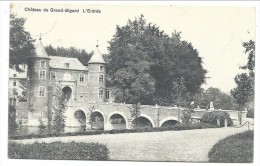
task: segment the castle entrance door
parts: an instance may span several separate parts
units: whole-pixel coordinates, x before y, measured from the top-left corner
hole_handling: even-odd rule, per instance
[[[63,101],[70,101],[72,94],[72,89],[70,87],[66,86],[62,89],[62,97]]]

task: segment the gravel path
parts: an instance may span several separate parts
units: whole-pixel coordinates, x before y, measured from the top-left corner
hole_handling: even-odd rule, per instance
[[[181,131],[166,131],[162,132],[140,133],[118,134],[95,135],[91,136],[79,136],[61,137],[45,138],[22,140],[16,141],[18,142],[28,144],[26,143],[41,142],[45,142],[45,143],[58,141],[65,142],[69,142],[73,141],[78,142],[96,142],[106,144],[110,152],[109,156],[111,160],[127,160],[150,161],[180,161],[203,162],[208,162],[208,153],[214,144],[220,140],[230,135],[245,131],[248,129],[246,127],[240,128],[233,128],[228,128],[206,129],[191,130]]]

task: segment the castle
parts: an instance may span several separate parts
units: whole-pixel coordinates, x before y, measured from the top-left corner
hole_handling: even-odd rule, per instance
[[[112,87],[106,86],[106,63],[99,50],[97,45],[93,55],[85,66],[76,58],[61,57],[48,55],[40,39],[39,39],[35,45],[35,54],[29,58],[29,63],[27,71],[27,76],[25,74],[20,78],[15,78],[16,74],[11,74],[10,80],[13,80],[11,84],[9,82],[9,87],[18,94],[17,89],[21,93],[21,88],[16,88],[12,87],[20,82],[13,79],[27,79],[27,85],[26,89],[27,91],[28,117],[27,126],[39,126],[39,118],[49,123],[52,121],[54,115],[53,104],[53,96],[55,92],[55,88],[59,88],[63,96],[63,98],[68,104],[77,101],[88,103],[95,103],[102,102],[111,103],[113,100],[112,91]]]
[[[58,94],[62,95],[60,99],[66,103],[65,118],[65,125],[69,127],[81,127],[92,128],[92,122],[96,124],[95,128],[101,128],[106,130],[115,129],[126,129],[134,127],[132,126],[151,127],[172,126],[181,121],[181,117],[183,109],[179,107],[169,107],[146,105],[141,105],[138,117],[133,117],[131,113],[132,105],[123,103],[114,103],[114,98],[113,94],[114,88],[112,85],[107,85],[106,74],[106,63],[101,54],[97,44],[97,48],[85,67],[77,58],[60,57],[48,55],[40,39],[35,46],[35,54],[29,58],[28,69],[24,67],[28,74],[22,74],[20,78],[14,71],[10,70],[9,77],[9,88],[14,88],[9,90],[9,99],[16,99],[12,97],[20,96],[26,92],[27,102],[18,102],[16,106],[16,115],[18,123],[23,126],[39,126],[40,119],[47,125],[52,125],[55,114],[55,99]],[[192,118],[199,120],[205,111],[199,108],[194,111]],[[26,89],[17,90],[18,80],[22,80],[26,81]],[[220,110],[228,112],[233,119],[238,119],[238,115],[236,110]],[[245,118],[246,111],[242,113]],[[91,120],[91,126],[88,125]]]

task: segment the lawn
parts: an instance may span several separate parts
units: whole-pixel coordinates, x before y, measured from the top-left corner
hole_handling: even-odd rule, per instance
[[[254,135],[254,131],[247,131],[242,133],[241,133],[230,136],[222,140],[221,140],[216,144],[213,147],[210,151],[208,155],[209,159],[210,162],[229,163],[252,163],[253,161],[253,149]]]
[[[8,155],[10,159],[45,159],[66,160],[108,160],[108,150],[106,146],[102,144],[94,143],[78,143],[72,142],[68,143],[54,142],[52,143],[36,143],[24,145],[24,144],[13,143],[9,143],[8,146]]]

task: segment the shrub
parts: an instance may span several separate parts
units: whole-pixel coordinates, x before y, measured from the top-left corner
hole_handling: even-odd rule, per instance
[[[16,133],[19,125],[16,121],[16,108],[13,106],[9,105],[8,114],[8,133],[11,135]]]
[[[13,143],[9,143],[8,146],[8,154],[9,158],[16,159],[46,159],[67,160],[108,160],[108,156],[109,152],[106,146],[102,144],[94,143],[77,143],[73,142],[69,143],[53,142],[55,143],[36,143],[24,145],[24,144]]]
[[[246,116],[248,118],[254,118],[254,109],[248,109],[248,112]]]
[[[232,163],[249,163],[253,162],[253,147],[254,135],[254,131],[247,131],[242,133],[241,133],[230,136],[220,141],[216,144],[213,147],[208,154],[209,160],[211,162]]]
[[[217,119],[221,120],[220,121],[220,126],[224,127],[224,122],[226,118],[227,120],[227,125],[232,127],[233,123],[232,119],[231,119],[229,114],[227,112],[217,111],[213,111],[211,112],[207,112],[202,115],[201,122],[206,123],[212,124],[213,125],[217,125]]]

